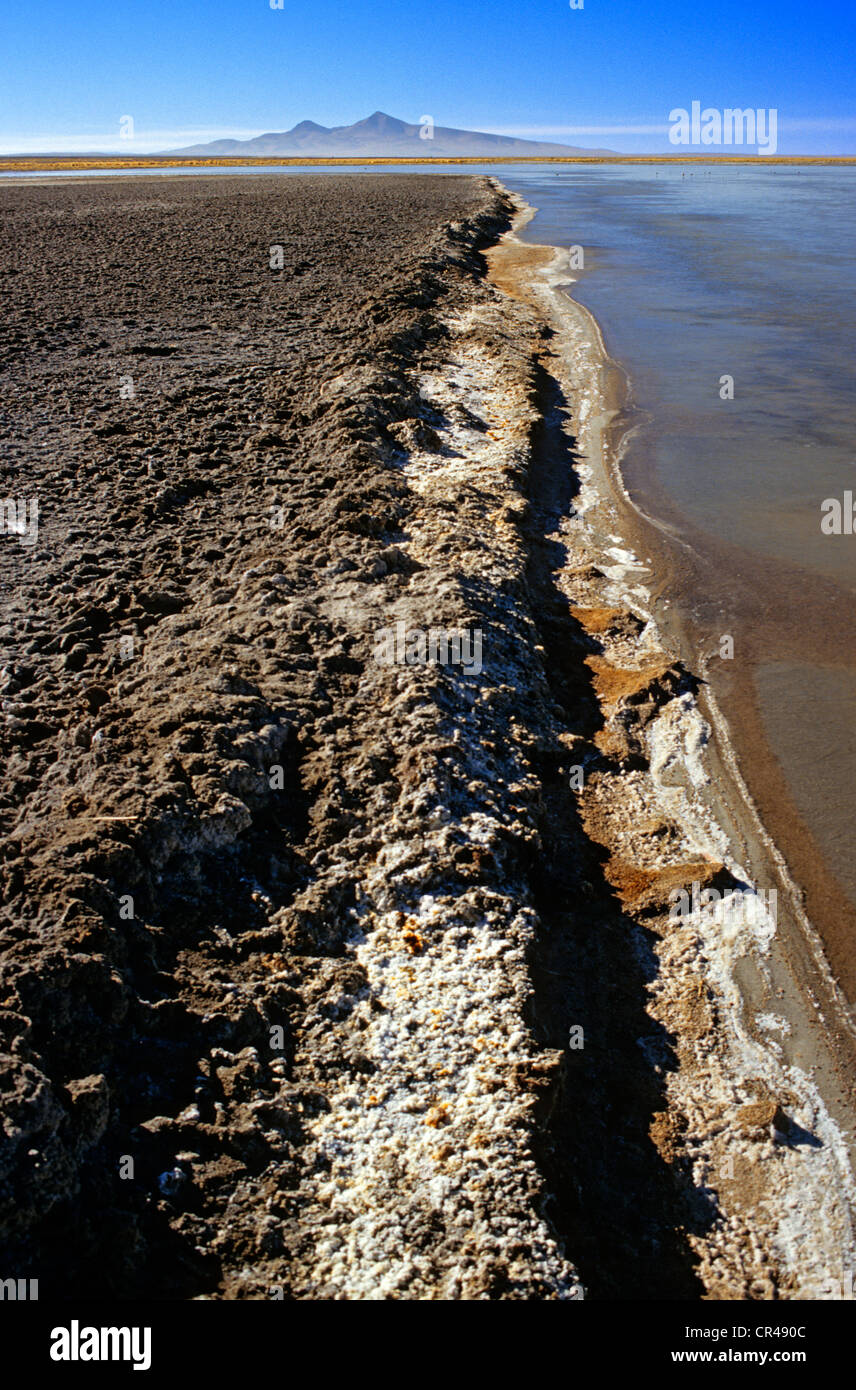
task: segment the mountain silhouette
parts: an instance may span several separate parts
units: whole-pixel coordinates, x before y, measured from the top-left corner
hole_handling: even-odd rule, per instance
[[[206,157],[221,156],[239,157],[243,156],[394,157],[426,158],[450,156],[556,156],[613,154],[610,150],[584,148],[432,125],[426,119],[421,123],[409,123],[377,110],[370,116],[351,125],[328,128],[309,120],[302,121],[288,131],[267,133],[247,140],[223,139],[169,151],[169,155]]]

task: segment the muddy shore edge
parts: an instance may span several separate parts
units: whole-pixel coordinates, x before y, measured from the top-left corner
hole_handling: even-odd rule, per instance
[[[574,279],[567,251],[520,240],[521,233],[536,212],[518,197],[514,230],[489,254],[493,279],[551,324],[550,363],[569,418],[564,431],[581,457],[563,592],[584,605],[576,614],[596,641],[596,654],[588,657],[605,726],[595,735],[599,748],[637,753],[647,762],[645,792],[637,804],[622,781],[602,781],[579,796],[589,833],[609,850],[607,874],[637,919],[639,901],[650,894],[644,877],[663,876],[672,898],[694,886],[703,904],[706,881],[722,901],[694,914],[703,925],[692,949],[716,1022],[700,1049],[698,1038],[690,1050],[684,1022],[668,1003],[661,1017],[677,1037],[680,1062],[672,1086],[704,1093],[705,1118],[699,1112],[682,1124],[685,1153],[708,1147],[707,1164],[692,1159],[699,1181],[711,1180],[726,1207],[744,1210],[746,1238],[759,1231],[797,1273],[789,1292],[775,1297],[842,1298],[852,1288],[853,1235],[854,1079],[856,1061],[852,1012],[830,969],[797,887],[762,823],[737,765],[728,730],[690,626],[663,596],[668,593],[668,547],[661,546],[658,522],[644,513],[624,489],[621,460],[643,414],[633,404],[632,387],[619,365],[608,356],[597,321],[572,297]],[[756,1109],[734,1107],[739,1095],[753,1092],[771,1119],[773,1145],[804,1149],[825,1147],[840,1185],[832,1205],[842,1217],[833,1241],[810,1269],[817,1238],[810,1233],[825,1206],[820,1172],[798,1179],[777,1199],[774,1186],[786,1179],[781,1165],[769,1191],[757,1172],[758,1157],[731,1142]],[[640,692],[630,687],[638,670],[640,686],[674,661],[686,687],[653,718],[645,716],[643,737],[627,741],[626,701],[639,704]],[[653,994],[683,987],[670,962],[681,933],[674,930],[683,903],[672,904]],[[664,855],[662,811],[689,857],[687,869],[678,868],[677,843]],[[715,1157],[710,1148],[688,1134],[694,1129],[720,1130]],[[788,1140],[787,1110],[800,1109],[799,1134]],[[731,1055],[714,1066],[701,1055],[711,1048]],[[652,810],[653,836],[633,834]],[[730,1275],[713,1297],[760,1296],[729,1293]],[[628,624],[639,640],[628,661]]]
[[[670,893],[693,884],[724,891],[762,881],[734,858],[708,799],[710,741],[693,672],[675,656],[645,608],[642,564],[614,531],[595,470],[610,423],[609,367],[589,325],[555,298],[564,271],[554,247],[523,255],[512,231],[527,212],[491,178],[289,178],[288,204],[273,177],[0,188],[8,342],[0,367],[5,491],[41,497],[41,537],[29,550],[3,537],[3,1025],[0,1226],[6,1274],[40,1279],[44,1297],[286,1299],[842,1298],[853,1280],[853,1187],[842,1114],[820,1067],[823,1041],[795,989],[770,971],[777,938],[766,923],[669,917]],[[426,657],[430,633],[461,637],[457,660]]]

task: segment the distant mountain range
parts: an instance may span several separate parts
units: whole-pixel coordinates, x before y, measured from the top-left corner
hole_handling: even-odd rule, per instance
[[[615,154],[611,150],[583,148],[445,127],[408,123],[379,111],[353,125],[328,128],[306,119],[287,132],[265,134],[246,140],[224,139],[168,151],[167,156],[285,157],[290,156],[344,157],[408,157],[412,158],[494,156],[559,156]],[[433,134],[426,138],[429,128]]]

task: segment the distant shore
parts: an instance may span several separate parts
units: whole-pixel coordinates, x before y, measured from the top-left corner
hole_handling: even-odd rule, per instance
[[[156,171],[165,168],[304,167],[337,166],[486,165],[531,164],[696,164],[848,165],[856,163],[856,156],[829,156],[675,155],[482,156],[412,157],[256,157],[176,158],[153,156],[126,156],[118,154],[110,157],[73,157],[66,159],[40,156],[28,157],[0,157],[0,178],[4,173],[85,170],[107,170],[115,168],[150,168]]]

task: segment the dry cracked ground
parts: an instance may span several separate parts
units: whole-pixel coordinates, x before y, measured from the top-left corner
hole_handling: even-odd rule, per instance
[[[1,535],[3,725],[1,1275],[39,1278],[42,1298],[520,1299],[700,1296],[687,1234],[705,1230],[714,1213],[649,1139],[673,1042],[644,1012],[653,956],[638,948],[568,789],[578,738],[598,728],[583,634],[551,580],[550,531],[571,502],[568,479],[532,463],[549,392],[538,374],[534,319],[487,284],[481,251],[509,226],[513,208],[488,181],[463,176],[151,178],[0,189],[2,498],[39,500],[39,536]],[[465,391],[466,359],[494,365],[519,439],[490,474],[454,469],[455,429],[493,449],[496,431]],[[377,661],[377,632],[394,625],[482,634],[483,667]],[[432,403],[417,383],[448,360],[453,323],[466,340],[458,402]],[[444,469],[442,487],[407,472],[411,453],[429,451]],[[582,1023],[590,1045],[567,1045]]]

